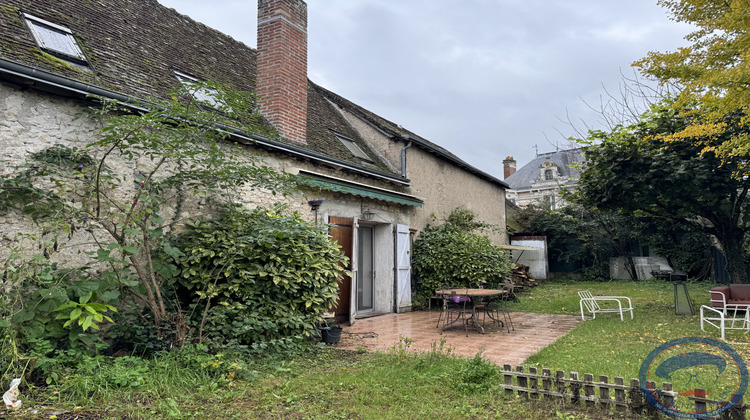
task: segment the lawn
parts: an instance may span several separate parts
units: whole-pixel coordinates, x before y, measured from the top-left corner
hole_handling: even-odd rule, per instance
[[[22,389],[23,408],[10,418],[239,418],[350,419],[431,418],[461,419],[469,418],[526,419],[563,418],[567,419],[608,418],[610,413],[581,413],[555,403],[546,405],[524,403],[516,396],[507,397],[498,385],[502,380],[494,366],[478,357],[471,359],[456,358],[438,345],[425,354],[411,354],[402,344],[386,352],[372,354],[324,348],[291,357],[234,360],[228,355],[188,355],[187,361],[171,354],[150,361],[102,359],[85,371],[75,373],[66,378],[69,383],[47,388]],[[718,338],[717,330],[700,332],[698,316],[680,316],[673,314],[673,284],[664,282],[585,282],[553,281],[523,293],[511,310],[579,315],[577,291],[588,289],[595,295],[626,295],[632,297],[636,319],[622,322],[616,314],[605,314],[582,323],[567,335],[528,359],[525,365],[615,377],[637,378],[640,364],[655,347],[671,339],[689,336]],[[696,308],[708,301],[709,283],[692,283],[688,286]],[[750,353],[742,346],[734,346],[746,358]],[[235,366],[228,370],[219,366]]]
[[[658,346],[670,340],[685,337],[705,337],[720,340],[719,330],[708,327],[705,332],[700,329],[699,306],[710,302],[709,290],[716,285],[712,283],[688,283],[689,292],[696,310],[696,315],[674,315],[674,291],[672,282],[656,281],[579,282],[555,281],[536,288],[521,296],[521,302],[513,304],[511,310],[520,311],[567,314],[580,316],[580,312],[577,291],[589,289],[593,295],[622,295],[630,297],[635,308],[633,321],[626,313],[625,320],[621,322],[618,314],[599,314],[595,320],[588,320],[554,343],[528,359],[526,365],[598,375],[619,376],[626,379],[637,378],[640,366],[646,356]],[[741,331],[732,331],[727,337],[729,341],[750,342],[750,336]],[[746,360],[750,353],[746,345],[731,345]]]

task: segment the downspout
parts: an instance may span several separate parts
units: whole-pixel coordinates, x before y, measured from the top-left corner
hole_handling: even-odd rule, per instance
[[[407,160],[406,153],[408,149],[412,147],[412,142],[410,137],[408,134],[404,134],[401,136],[404,140],[408,141],[407,145],[402,148],[401,153],[401,177],[406,179],[407,175],[406,168]]]

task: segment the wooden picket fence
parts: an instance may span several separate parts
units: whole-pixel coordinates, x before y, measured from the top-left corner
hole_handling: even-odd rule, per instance
[[[505,389],[506,395],[512,396],[514,392],[525,399],[536,400],[542,398],[549,401],[561,401],[567,404],[576,404],[592,409],[600,409],[606,412],[613,410],[622,414],[631,413],[659,416],[660,412],[648,402],[642,393],[639,380],[633,378],[627,385],[622,377],[615,377],[612,383],[607,376],[600,375],[598,381],[594,381],[594,375],[586,373],[581,381],[577,372],[570,372],[570,377],[566,379],[564,371],[558,370],[553,373],[550,369],[542,369],[541,376],[536,367],[530,367],[526,373],[524,366],[518,366],[514,369],[506,363],[499,373],[504,377],[501,387]],[[740,402],[722,414],[718,419],[745,419],[745,410],[749,407]],[[661,389],[662,401],[669,406],[677,396],[670,383],[663,383]],[[688,398],[695,403],[695,412],[706,412],[709,404],[714,402],[708,398],[692,396]],[[648,389],[655,389],[655,382],[648,381]]]

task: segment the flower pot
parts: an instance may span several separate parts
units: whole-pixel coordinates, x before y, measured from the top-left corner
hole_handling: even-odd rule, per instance
[[[322,341],[327,344],[335,344],[339,342],[341,338],[342,328],[337,326],[331,327],[325,327],[321,328]]]

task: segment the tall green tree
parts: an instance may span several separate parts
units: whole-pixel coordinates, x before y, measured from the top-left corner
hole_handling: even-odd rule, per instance
[[[741,122],[745,126],[750,120],[750,30],[750,0],[659,0],[659,4],[669,10],[673,20],[694,25],[698,28],[684,38],[692,43],[686,47],[670,52],[652,52],[634,64],[643,73],[653,77],[664,83],[674,83],[683,88],[676,106],[682,107],[697,100],[704,105],[700,110],[700,118],[694,118],[687,125],[669,134],[672,140],[695,140],[702,151],[712,153],[726,160],[744,159],[750,152],[750,137],[744,132],[729,136],[725,134],[734,130],[725,120],[725,115],[742,115]],[[705,141],[719,136],[723,140],[719,143]],[[746,175],[744,170],[740,176]]]
[[[726,257],[731,282],[744,283],[746,279],[743,244],[747,230],[747,218],[744,211],[750,179],[736,175],[742,164],[723,160],[716,152],[700,148],[699,142],[720,143],[747,130],[739,118],[725,118],[728,129],[710,139],[690,138],[685,141],[669,141],[668,135],[687,129],[700,114],[700,107],[678,108],[670,101],[655,106],[642,116],[640,122],[629,126],[620,126],[609,132],[596,131],[590,134],[585,163],[580,178],[577,198],[583,204],[601,209],[638,213],[679,223],[710,235]]]
[[[573,264],[583,275],[584,279],[600,280],[608,278],[610,257],[625,257],[625,267],[632,279],[637,280],[636,266],[633,259],[635,246],[646,246],[651,253],[667,258],[672,267],[687,272],[691,278],[706,278],[711,255],[711,243],[706,235],[687,226],[664,218],[649,217],[643,214],[620,211],[601,211],[591,206],[573,204],[557,210],[541,207],[529,206],[521,211],[523,227],[529,234],[547,236],[548,254],[551,265],[562,264]]]

